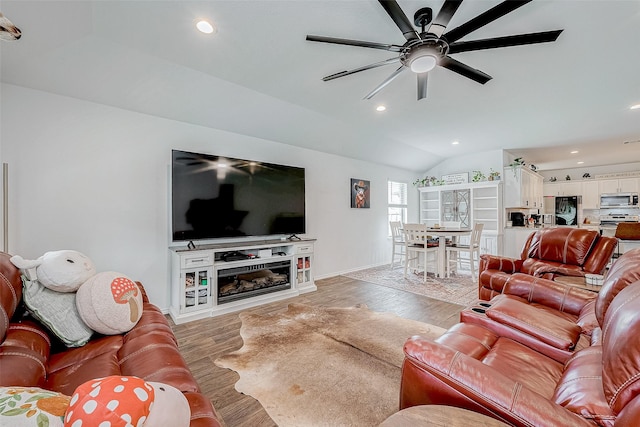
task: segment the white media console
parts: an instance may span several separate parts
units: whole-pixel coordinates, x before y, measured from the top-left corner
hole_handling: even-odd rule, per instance
[[[291,297],[316,290],[313,275],[313,256],[315,239],[303,239],[299,240],[267,240],[205,245],[193,249],[183,248],[171,248],[172,265],[171,304],[169,313],[176,324],[232,312]]]

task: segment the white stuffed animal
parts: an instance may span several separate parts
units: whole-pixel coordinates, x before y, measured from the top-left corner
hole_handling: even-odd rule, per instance
[[[88,257],[81,253],[73,250],[61,250],[47,252],[35,260],[26,260],[17,255],[10,258],[10,260],[17,268],[21,269],[23,273],[28,279],[32,281],[36,280],[46,288],[59,292],[75,292],[87,280],[96,274],[96,270],[94,264]]]

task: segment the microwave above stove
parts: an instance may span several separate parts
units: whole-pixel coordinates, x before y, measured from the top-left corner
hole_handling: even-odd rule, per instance
[[[600,208],[615,207],[638,207],[638,193],[605,193],[600,195]]]

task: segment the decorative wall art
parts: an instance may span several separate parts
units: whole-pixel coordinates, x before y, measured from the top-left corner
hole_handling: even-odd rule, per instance
[[[351,208],[370,208],[370,181],[351,178]]]

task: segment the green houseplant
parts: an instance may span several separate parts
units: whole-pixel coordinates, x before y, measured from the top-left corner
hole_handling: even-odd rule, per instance
[[[475,170],[473,173],[472,181],[474,182],[478,182],[482,181],[486,179],[486,176],[481,171]]]

